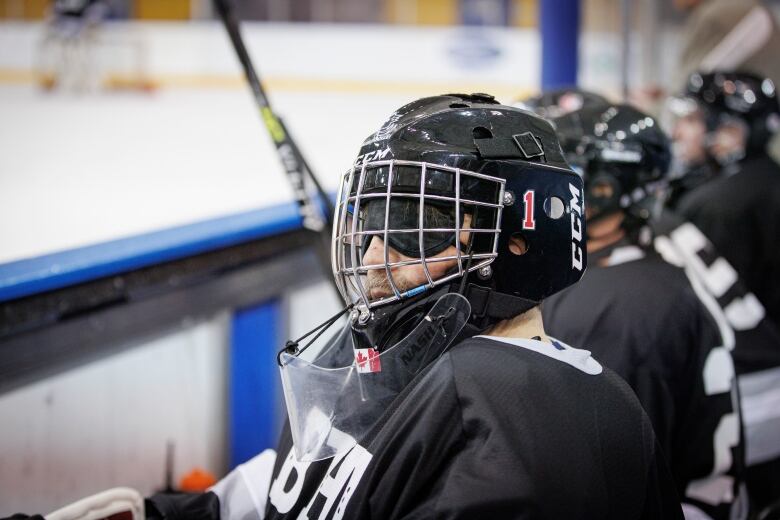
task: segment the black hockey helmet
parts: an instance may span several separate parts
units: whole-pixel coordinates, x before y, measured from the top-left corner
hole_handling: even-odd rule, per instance
[[[538,95],[527,98],[518,102],[516,106],[530,110],[544,118],[555,118],[560,117],[568,113],[587,107],[608,105],[609,101],[605,98],[597,93],[577,88],[565,88],[560,89],[545,91]]]
[[[671,157],[669,140],[652,117],[627,104],[611,104],[605,106],[584,108],[554,120],[563,151],[571,166],[584,177],[589,220],[597,219],[620,210],[644,220],[650,216],[649,211],[641,204],[651,193],[653,187],[663,179],[669,168]]]
[[[492,96],[481,94],[452,94],[420,99],[397,110],[378,131],[365,141],[353,166],[343,176],[338,195],[333,238],[333,272],[344,299],[361,312],[363,324],[369,321],[387,328],[389,316],[396,318],[434,294],[462,289],[471,303],[475,318],[485,319],[482,323],[513,317],[580,279],[586,266],[585,250],[581,244],[584,234],[582,179],[567,166],[553,128],[547,121],[526,111],[498,104]],[[423,265],[427,281],[416,287],[403,287],[393,278],[396,267],[413,264]],[[404,257],[396,262],[384,247],[384,262],[367,266],[362,260],[375,236]],[[387,278],[393,294],[372,299],[366,285],[370,271]],[[443,277],[435,278],[428,273],[431,264],[449,260],[454,266]],[[521,255],[509,250],[512,241],[522,243]],[[450,255],[430,259],[449,249]]]
[[[743,121],[749,130],[746,145],[746,150],[763,150],[773,134],[780,130],[780,107],[778,103],[775,86],[771,80],[748,72],[717,72],[707,73],[695,72],[689,76],[682,96],[672,100],[672,112],[679,114],[695,107],[703,112],[705,122],[709,131],[714,131],[727,119],[737,119]]]

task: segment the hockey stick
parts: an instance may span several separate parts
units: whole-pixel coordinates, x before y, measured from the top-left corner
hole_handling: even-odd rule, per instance
[[[240,33],[239,24],[229,0],[214,0],[214,4],[233,45],[257,104],[262,119],[276,148],[277,153],[288,177],[298,204],[304,227],[320,234],[323,245],[317,248],[319,257],[322,262],[326,278],[331,271],[330,248],[330,237],[333,215],[333,207],[329,197],[305,161],[299,149],[287,130],[283,122],[273,111],[265,91],[257,74]],[[321,201],[319,203],[310,196],[306,188],[306,177],[313,185]]]

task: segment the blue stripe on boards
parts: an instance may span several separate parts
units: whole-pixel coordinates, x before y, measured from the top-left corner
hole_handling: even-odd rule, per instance
[[[0,302],[6,301],[129,271],[266,237],[301,228],[301,222],[297,204],[289,203],[213,219],[191,224],[27,259],[0,265]]]

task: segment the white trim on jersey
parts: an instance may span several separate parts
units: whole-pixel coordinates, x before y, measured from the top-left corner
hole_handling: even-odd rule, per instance
[[[520,338],[512,338],[484,335],[478,335],[477,338],[484,338],[513,345],[527,349],[557,360],[567,364],[581,371],[590,375],[599,375],[603,370],[602,366],[591,355],[590,351],[571,347],[556,339],[554,340],[560,349],[550,343],[530,339]]]
[[[646,256],[644,252],[640,247],[634,245],[625,246],[616,248],[612,251],[606,262],[608,266],[614,266],[642,259]]]

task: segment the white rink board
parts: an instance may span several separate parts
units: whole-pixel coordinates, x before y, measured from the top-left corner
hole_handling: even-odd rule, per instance
[[[214,23],[113,23],[98,38],[111,43],[97,48],[95,61],[120,74],[127,65],[117,42],[142,41],[146,51],[148,74],[164,86],[154,92],[43,93],[32,82],[36,46],[43,34],[42,24],[0,24],[0,169],[0,263],[96,243],[291,200],[292,194],[246,85],[240,81],[240,68],[221,25]],[[338,174],[351,163],[362,141],[396,108],[417,97],[449,91],[477,89],[495,92],[505,101],[538,88],[539,44],[536,31],[498,28],[483,29],[341,25],[245,24],[244,32],[250,51],[267,83],[272,101],[326,187],[335,189]],[[583,79],[598,76],[600,88],[615,90],[618,75],[616,42],[611,35],[590,35],[585,42]],[[469,58],[465,49],[477,49],[491,57]]]
[[[184,475],[197,466],[221,477],[227,470],[225,409],[229,314],[221,313],[206,321],[182,324],[182,328],[148,339],[139,345],[128,345],[130,350],[77,368],[0,396],[0,422],[3,426],[0,448],[0,515],[5,516],[20,511],[44,514],[81,498],[114,486],[133,486],[146,496],[164,487],[166,444],[169,440],[175,444],[174,467],[174,487]]]

